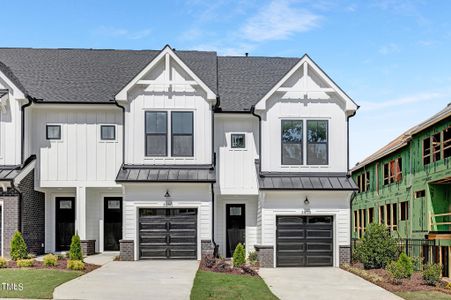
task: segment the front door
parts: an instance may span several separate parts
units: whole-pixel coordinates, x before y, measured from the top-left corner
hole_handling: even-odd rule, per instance
[[[55,210],[56,218],[55,227],[56,231],[55,240],[55,247],[56,251],[65,251],[69,250],[71,242],[72,237],[75,233],[75,197],[56,197],[55,200]]]
[[[245,245],[245,204],[226,204],[226,257],[232,257],[235,249],[238,243]]]
[[[105,197],[104,200],[104,251],[119,251],[119,240],[122,239],[122,197]]]

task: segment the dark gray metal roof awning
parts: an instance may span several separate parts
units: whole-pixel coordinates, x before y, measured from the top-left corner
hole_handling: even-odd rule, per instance
[[[345,173],[271,173],[262,173],[258,176],[259,186],[260,190],[342,190],[351,191],[358,190],[358,188],[352,179]]]
[[[214,168],[210,165],[123,165],[117,175],[116,182],[121,183],[134,183],[157,182],[201,183],[212,183],[216,182],[216,174]]]
[[[22,170],[20,165],[16,165],[18,166],[0,166],[0,181],[12,181],[15,177],[19,175],[21,171]]]

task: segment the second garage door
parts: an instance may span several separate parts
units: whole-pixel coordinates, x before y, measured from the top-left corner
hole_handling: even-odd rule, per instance
[[[197,209],[152,209],[147,208],[139,210],[139,253],[140,259],[197,259]]]
[[[276,254],[277,266],[284,267],[299,267],[322,266],[333,266],[333,218],[330,216],[277,216],[276,249]]]

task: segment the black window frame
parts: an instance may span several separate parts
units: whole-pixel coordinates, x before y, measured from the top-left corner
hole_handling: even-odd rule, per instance
[[[171,111],[171,157],[194,157],[194,112],[192,111]],[[174,134],[174,129],[173,131],[174,125],[174,113],[187,113],[191,114],[191,121],[192,125],[191,127],[192,131],[191,134],[190,134],[182,133],[184,134],[178,133]],[[191,136],[192,143],[191,144],[191,155],[175,155],[174,152],[174,136]]]
[[[304,130],[305,132],[304,123],[305,123],[303,119],[282,119],[281,122],[281,150],[281,165],[286,166],[300,166],[304,165]],[[284,142],[283,139],[284,125],[283,127],[284,122],[301,122],[302,126],[301,138],[300,142]],[[292,164],[284,163],[283,154],[283,145],[286,144],[300,144],[301,146],[301,159],[299,164]]]
[[[306,154],[305,152],[307,165],[312,166],[328,166],[329,164],[329,120],[325,120],[319,119],[317,120],[313,119],[309,119],[311,120],[307,120],[306,125],[306,129],[305,127],[306,133],[305,141],[306,147]],[[309,122],[325,122],[326,124],[326,142],[309,142],[308,139],[308,131],[309,125],[308,127]],[[316,145],[319,144],[325,144],[326,146],[326,162],[323,164],[310,164],[309,161],[309,155],[308,146],[311,145]]]
[[[168,155],[168,112],[166,111],[145,111],[144,120],[144,140],[145,138],[144,145],[144,151],[145,157],[167,157]],[[149,113],[164,113],[166,117],[166,132],[165,134],[161,133],[147,133],[147,114],[151,114]],[[165,154],[156,154],[148,155],[147,148],[147,136],[162,136],[164,135],[165,137]]]
[[[116,126],[111,124],[100,125],[100,140],[103,141],[115,141],[116,139]],[[103,129],[105,128],[113,128],[113,138],[104,138],[103,135]]]
[[[243,133],[232,133],[230,139],[230,145],[232,149],[245,149],[246,147],[246,135]],[[242,147],[238,146],[234,146],[233,142],[233,138],[236,137],[242,137],[243,139],[243,145]]]
[[[46,124],[46,140],[61,140],[62,138],[62,130],[61,125],[55,124]],[[58,128],[59,130],[59,134],[57,138],[53,138],[49,137],[49,133],[48,129],[51,127]]]

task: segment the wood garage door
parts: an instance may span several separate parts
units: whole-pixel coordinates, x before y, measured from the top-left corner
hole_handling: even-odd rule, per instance
[[[197,209],[150,209],[147,208],[139,210],[139,253],[140,259],[197,259]]]
[[[333,266],[333,217],[329,216],[277,216],[276,247],[276,264],[280,267],[302,267],[325,266]]]

